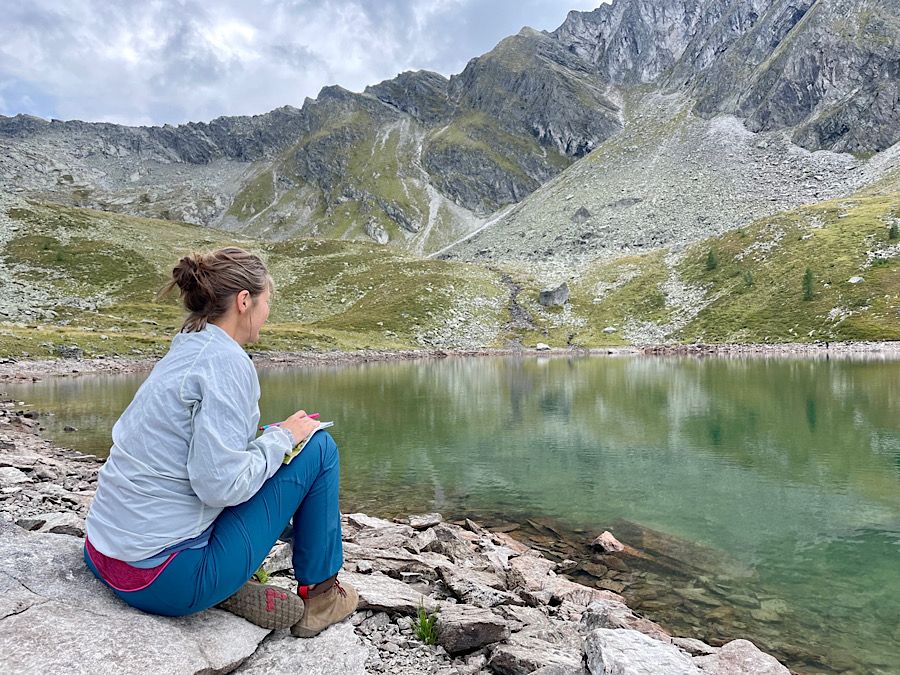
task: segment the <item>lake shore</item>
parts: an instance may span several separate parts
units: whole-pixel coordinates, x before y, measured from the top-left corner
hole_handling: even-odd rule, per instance
[[[469,520],[447,522],[438,514],[415,515],[391,521],[359,513],[343,516],[345,570],[341,576],[359,589],[363,604],[353,617],[310,641],[292,639],[281,631],[267,632],[215,608],[184,620],[137,614],[113,597],[86,570],[80,556],[86,514],[95,490],[102,459],[60,447],[39,436],[39,411],[22,412],[13,401],[0,402],[0,572],[15,608],[0,614],[0,639],[7,666],[40,663],[53,669],[110,659],[110,641],[121,651],[129,646],[137,621],[140,635],[151,641],[170,632],[199,644],[172,647],[186,659],[201,651],[206,662],[188,668],[179,662],[179,672],[255,672],[259,669],[299,670],[316,642],[326,654],[354,655],[352,667],[342,662],[320,672],[465,675],[548,673],[605,673],[613,665],[620,669],[643,668],[648,672],[789,674],[786,668],[746,640],[728,640],[714,646],[691,637],[678,637],[630,610],[617,592],[578,583],[563,573],[571,561],[555,561],[499,529],[493,531]],[[264,564],[274,584],[294,591],[288,544],[278,543]],[[420,604],[437,615],[437,645],[424,644],[415,637],[415,616]],[[130,670],[169,671],[173,654],[150,651],[129,662]],[[596,547],[611,570],[618,556],[629,555],[629,547],[608,536]],[[45,642],[23,654],[14,646],[32,641],[35,628],[45,622],[52,627]],[[246,642],[241,652],[215,642],[222,633]]]
[[[820,358],[900,359],[900,341],[860,341],[854,342],[762,344],[748,343],[627,346],[615,346],[586,349],[578,347],[542,349],[529,348],[513,349],[442,350],[429,349],[407,350],[309,351],[296,352],[262,351],[252,352],[253,361],[261,367],[311,367],[373,362],[405,361],[428,359],[513,356],[519,357],[656,356],[777,358],[781,357]],[[91,358],[21,359],[8,358],[0,360],[0,382],[44,379],[49,376],[63,377],[86,374],[110,374],[143,372],[151,369],[158,359],[154,357],[106,356]]]

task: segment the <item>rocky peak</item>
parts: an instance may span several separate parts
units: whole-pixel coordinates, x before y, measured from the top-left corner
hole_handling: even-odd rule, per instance
[[[500,122],[502,127],[512,133],[527,133],[564,155],[580,157],[621,128],[617,106],[606,97],[606,85],[586,61],[568,50],[549,34],[525,28],[516,35],[503,40],[490,52],[469,62],[463,72],[450,78],[449,96],[457,105],[484,113]]]
[[[449,80],[440,74],[428,71],[405,71],[394,78],[366,88],[365,93],[373,96],[385,103],[412,116],[424,124],[431,126],[449,118],[452,112],[452,107],[448,101]]]

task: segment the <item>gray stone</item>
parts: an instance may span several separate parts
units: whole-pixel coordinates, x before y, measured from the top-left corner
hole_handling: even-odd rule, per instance
[[[692,662],[691,658],[672,645],[662,643],[634,630],[597,628],[591,631],[585,639],[585,651],[589,670],[592,675],[700,675],[700,671]]]
[[[544,306],[562,306],[567,302],[569,295],[568,283],[564,282],[557,287],[552,289],[546,289],[541,291],[539,297],[539,303]]]
[[[490,668],[495,672],[504,675],[528,675],[542,668],[556,667],[569,675],[580,675],[585,672],[583,666],[583,651],[568,644],[555,644],[527,632],[523,631],[512,635],[506,643],[498,645],[494,648],[489,663]]]
[[[0,487],[7,487],[20,484],[29,483],[33,481],[24,472],[12,466],[0,467]]]
[[[681,637],[672,637],[672,644],[693,656],[703,656],[713,654],[717,652],[718,648],[712,646],[698,639]]]
[[[363,574],[345,571],[341,573],[341,579],[345,580],[358,590],[360,597],[360,608],[366,608],[385,611],[392,613],[414,614],[422,603],[429,607],[432,601],[406,584],[379,573]]]
[[[0,619],[0,660],[5,672],[55,672],[84,673],[100,671],[141,674],[152,672],[181,673],[228,672],[251,655],[268,632],[226,612],[216,609],[177,619],[146,614],[125,605],[87,570],[82,559],[83,540],[68,536],[29,533],[14,525],[0,522],[0,584],[0,588],[14,587],[14,601],[27,605],[26,609]]]
[[[599,550],[605,553],[610,553],[619,552],[624,550],[624,545],[620,542],[609,532],[609,531],[605,531],[592,541],[591,545],[594,549]]]
[[[705,675],[789,675],[790,671],[771,656],[760,651],[752,642],[742,639],[730,642],[724,645],[711,655],[695,657],[694,662]]]
[[[56,349],[56,354],[62,358],[80,360],[83,356],[83,350],[75,345],[67,346],[69,345],[59,345]]]
[[[609,600],[596,600],[590,604],[581,617],[581,624],[590,631],[596,628],[619,629],[632,629],[665,643],[670,643],[672,639],[661,626],[651,621],[638,616],[623,603]]]
[[[257,651],[234,672],[251,675],[277,673],[302,673],[306,675],[363,675],[367,672],[364,666],[369,652],[354,631],[350,622],[342,622],[327,629],[316,637],[307,639],[295,638],[285,631],[274,632],[262,642]]]
[[[84,537],[84,520],[70,512],[56,512],[52,513],[43,513],[34,518],[45,521],[39,526],[38,531],[46,533],[63,534],[78,537]]]
[[[503,640],[511,636],[507,622],[489,610],[470,606],[445,603],[441,606],[437,620],[438,642],[448,653],[453,654],[475,650],[483,646]]]
[[[523,604],[519,598],[503,589],[503,583],[496,574],[475,570],[461,570],[455,567],[446,567],[439,570],[441,578],[457,598],[466,603],[483,608],[488,608],[506,604]]]
[[[416,530],[422,530],[430,528],[443,522],[443,516],[439,513],[434,512],[432,513],[413,515],[409,517],[408,524]]]

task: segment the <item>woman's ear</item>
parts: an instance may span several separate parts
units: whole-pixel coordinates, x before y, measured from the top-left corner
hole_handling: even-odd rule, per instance
[[[250,292],[247,290],[241,290],[236,296],[236,303],[238,312],[241,313],[248,310],[250,306],[251,302]]]

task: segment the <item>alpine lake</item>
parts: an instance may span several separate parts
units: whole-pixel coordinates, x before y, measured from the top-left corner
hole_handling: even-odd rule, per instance
[[[740,637],[750,639],[799,673],[900,673],[900,360],[872,358],[533,357],[465,358],[260,369],[262,422],[279,420],[301,407],[336,423],[331,431],[342,451],[342,509],[390,517],[436,510],[451,519],[468,517],[537,546],[557,561],[569,560],[567,573],[579,582],[622,592],[631,607],[676,634],[701,638],[713,644]],[[62,445],[102,456],[108,453],[112,425],[146,375],[49,377],[37,383],[4,385],[5,393],[39,410],[46,435]],[[610,556],[593,553],[590,541],[606,528],[634,551]]]

